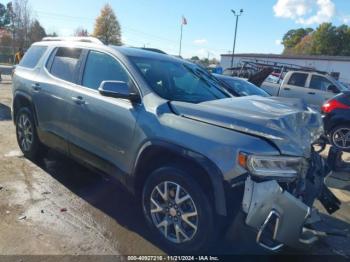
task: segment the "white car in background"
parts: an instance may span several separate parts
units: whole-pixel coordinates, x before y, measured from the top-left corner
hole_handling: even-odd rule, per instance
[[[309,105],[314,108],[320,108],[324,102],[332,98],[337,94],[348,90],[346,87],[332,77],[328,75],[315,72],[301,71],[289,71],[285,75],[281,84],[270,80],[266,81],[262,84],[261,88],[273,96],[277,96],[293,98],[301,98]]]

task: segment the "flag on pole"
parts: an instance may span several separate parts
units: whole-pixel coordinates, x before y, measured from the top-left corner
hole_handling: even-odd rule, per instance
[[[182,18],[182,25],[187,25],[187,20],[183,15]]]

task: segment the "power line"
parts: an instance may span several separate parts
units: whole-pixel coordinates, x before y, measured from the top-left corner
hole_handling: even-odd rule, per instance
[[[79,20],[84,20],[95,21],[95,18],[79,16],[75,16],[67,15],[59,13],[49,12],[37,10],[36,12],[47,17],[45,18],[59,20],[62,18],[74,19]],[[177,42],[177,40],[173,39],[171,39],[159,36],[142,31],[138,29],[132,28],[128,26],[123,25],[122,27],[122,31],[126,31],[129,33],[135,33],[144,35],[150,37],[154,39],[165,41],[173,44]],[[210,46],[206,46],[205,49],[214,51],[218,53],[225,53],[227,49],[217,49]],[[193,48],[195,46],[194,45],[187,42],[187,44],[185,41],[184,46]],[[138,40],[135,41],[144,43],[144,41]],[[173,48],[169,48],[167,49],[171,49]],[[134,41],[136,40],[131,40]]]
[[[59,18],[61,17],[73,19],[88,20],[95,20],[95,18],[82,17],[78,16],[71,16],[57,13],[45,12],[41,11],[37,11],[37,13],[40,13],[44,15],[51,16],[49,17],[55,16]],[[129,27],[130,26],[123,26],[123,30],[125,28],[130,31],[132,31],[146,35],[163,40],[168,41],[173,43],[175,41],[172,39],[170,39],[162,37],[147,33],[143,31]]]

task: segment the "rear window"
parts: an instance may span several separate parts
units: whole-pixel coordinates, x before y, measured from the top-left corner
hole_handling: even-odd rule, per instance
[[[303,73],[293,73],[289,80],[288,84],[291,85],[302,87],[305,87],[306,82],[308,75]]]
[[[50,69],[51,74],[59,78],[69,82],[75,82],[75,78],[77,74],[78,64],[82,51],[82,49],[72,48],[58,48],[52,63],[51,70]]]
[[[34,68],[38,63],[40,59],[46,50],[48,48],[45,46],[33,46],[29,48],[29,49],[21,60],[19,64],[19,66],[29,68]]]
[[[235,78],[223,78],[222,81],[226,83],[230,88],[228,88],[228,91],[234,95],[244,96],[248,96],[255,95],[266,97],[270,95],[263,90],[251,83],[247,81]]]

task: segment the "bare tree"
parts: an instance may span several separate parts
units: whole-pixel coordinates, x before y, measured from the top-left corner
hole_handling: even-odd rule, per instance
[[[14,0],[7,5],[8,10],[8,14],[10,22],[7,28],[11,31],[13,40],[13,50],[15,53],[15,48],[28,48],[30,44],[30,39],[29,34],[32,20],[31,9],[29,5],[28,0]]]
[[[37,42],[42,40],[46,35],[45,29],[41,26],[40,22],[36,19],[31,23],[31,24],[29,32],[29,37],[30,43],[32,43]]]
[[[27,0],[16,0],[14,1],[13,2],[13,11],[15,15],[15,24],[16,36],[15,40],[19,46],[20,47],[25,48],[29,47],[30,43],[29,38],[29,34],[31,23],[31,10]]]
[[[75,30],[74,35],[75,36],[81,37],[85,37],[89,36],[88,30],[81,27],[79,27]]]

